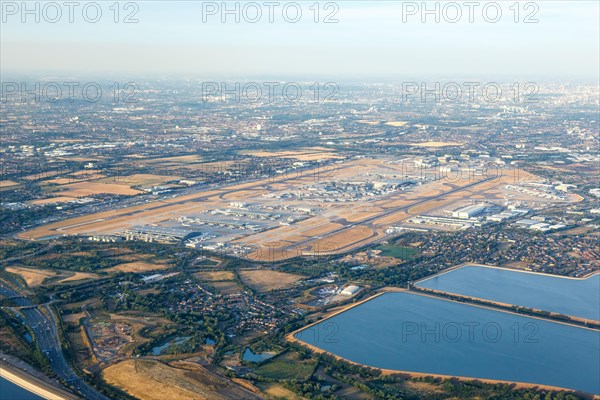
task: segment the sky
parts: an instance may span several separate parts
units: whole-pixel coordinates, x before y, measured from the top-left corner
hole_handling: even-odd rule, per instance
[[[25,73],[40,74],[101,75],[183,77],[201,78],[264,77],[283,80],[295,76],[309,79],[332,78],[386,79],[402,76],[448,78],[516,77],[526,79],[552,80],[597,81],[599,73],[600,2],[587,0],[518,2],[510,0],[482,1],[472,10],[465,1],[448,2],[362,1],[281,1],[271,9],[273,22],[269,21],[269,6],[267,1],[246,2],[154,1],[118,2],[118,16],[112,1],[82,2],[72,12],[73,23],[69,21],[69,9],[61,2],[28,2],[26,6],[31,12],[26,14],[21,1],[2,1],[2,20],[0,40],[0,66],[3,74]],[[235,12],[225,14],[224,7]]]

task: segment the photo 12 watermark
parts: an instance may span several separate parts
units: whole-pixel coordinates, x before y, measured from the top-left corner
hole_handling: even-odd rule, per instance
[[[75,1],[65,1],[61,2],[51,1],[0,1],[1,18],[2,24],[13,23],[45,23],[49,24],[66,23],[86,23],[95,24],[100,22],[109,21],[114,23],[133,24],[138,23],[140,7],[138,2],[87,1],[83,2]]]
[[[539,85],[534,82],[513,82],[509,83],[489,82],[468,81],[434,82],[419,82],[411,81],[401,83],[401,94],[400,99],[401,103],[432,103],[436,104],[443,103],[492,103],[509,102],[517,104],[530,103],[538,103],[537,95],[539,91]]]
[[[97,103],[103,99],[116,103],[134,104],[138,102],[139,85],[134,82],[119,83],[121,82],[113,82],[109,84],[103,84],[92,81],[70,81],[26,82],[6,81],[0,83],[0,103],[56,103],[66,101],[70,103],[77,101],[81,101],[89,103]]]
[[[319,103],[334,100],[336,95],[339,91],[339,87],[337,83],[333,82],[319,83],[321,82],[313,82],[309,84],[294,82],[262,81],[264,82],[203,82],[201,85],[201,99],[203,103],[214,102],[253,103],[272,104],[278,102],[296,104],[303,102]]]
[[[294,24],[302,22],[320,23],[327,24],[334,24],[339,22],[338,15],[340,8],[337,2],[292,2],[265,1],[261,2],[250,1],[244,2],[234,1],[220,2],[210,1],[201,3],[201,17],[202,23],[216,22],[225,23],[246,23],[250,24],[263,23],[287,23]]]
[[[538,334],[539,330],[538,324],[534,322],[527,322],[523,323],[515,322],[509,324],[492,321],[483,322],[473,321],[450,322],[414,321],[403,321],[401,325],[400,340],[401,344],[412,343],[497,343],[508,340],[514,343],[519,343],[534,344],[539,342]]]
[[[497,1],[467,1],[459,2],[453,1],[435,2],[431,1],[409,2],[401,2],[402,23],[416,22],[425,23],[447,23],[451,24],[462,23],[476,23],[481,22],[494,24],[503,21],[509,21],[515,23],[533,24],[539,22],[538,14],[541,6],[536,2],[506,1],[495,2]]]

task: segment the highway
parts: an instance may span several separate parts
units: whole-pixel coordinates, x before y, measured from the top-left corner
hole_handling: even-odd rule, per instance
[[[29,300],[0,280],[0,294],[9,298],[19,307],[24,307],[19,310],[24,319],[26,324],[33,333],[33,336],[39,347],[48,358],[53,369],[57,376],[71,385],[77,390],[82,397],[89,400],[110,400],[109,398],[101,394],[77,376],[66,360],[61,349],[57,327],[57,323],[52,316],[48,305],[44,305],[36,306]],[[41,308],[46,308],[46,313],[42,312]]]

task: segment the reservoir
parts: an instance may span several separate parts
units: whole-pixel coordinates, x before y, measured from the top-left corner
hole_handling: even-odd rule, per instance
[[[294,338],[354,362],[378,368],[414,372],[550,385],[600,394],[600,332],[592,330],[416,294],[412,292],[386,293],[296,333]]]
[[[595,274],[583,279],[574,279],[491,267],[468,265],[417,282],[414,286],[435,290],[542,310],[588,319],[600,320],[600,274]]]
[[[0,376],[0,398],[9,400],[43,400],[43,398],[23,388]]]

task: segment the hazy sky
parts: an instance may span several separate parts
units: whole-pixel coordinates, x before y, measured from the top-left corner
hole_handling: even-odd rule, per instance
[[[469,22],[469,9],[462,0],[455,2],[462,13],[458,23],[450,23],[448,19],[457,18],[456,7],[441,8],[448,2],[426,2],[431,10],[439,3],[440,22],[436,23],[432,13],[422,22],[422,2],[385,1],[381,2],[335,1],[325,9],[327,1],[318,2],[320,10],[319,23],[314,22],[314,11],[309,8],[315,1],[300,1],[302,15],[298,23],[287,22],[283,17],[283,0],[274,10],[274,23],[268,21],[268,8],[263,1],[257,1],[263,17],[256,23],[249,22],[256,14],[256,9],[248,6],[244,15],[241,8],[246,2],[240,2],[240,22],[236,23],[231,13],[224,24],[221,20],[221,2],[163,1],[135,1],[137,23],[122,23],[125,16],[135,10],[132,6],[124,10],[125,2],[120,2],[119,24],[114,22],[113,1],[99,2],[103,14],[97,23],[85,22],[81,6],[73,12],[74,23],[69,23],[68,8],[61,7],[62,15],[57,23],[49,22],[56,17],[56,10],[49,6],[43,11],[40,5],[40,22],[36,23],[31,13],[23,24],[21,2],[2,2],[1,65],[3,73],[26,72],[45,73],[147,75],[210,77],[261,76],[284,79],[290,76],[351,78],[357,77],[374,79],[407,75],[417,76],[460,77],[518,76],[533,79],[599,79],[599,1],[553,1],[519,2],[519,22],[515,22],[514,0],[499,0],[502,15],[497,23],[484,20],[483,6],[493,2],[482,1],[473,11],[474,22]],[[334,11],[338,23],[324,23],[322,18]],[[495,8],[490,5],[485,16],[490,20],[495,17]],[[219,7],[215,15],[202,15],[212,6]],[[538,23],[524,23],[525,16],[532,14]],[[294,6],[289,6],[286,16],[291,19],[295,17]],[[87,18],[95,18],[95,8],[88,8]],[[227,2],[229,8],[235,8],[235,2]]]

